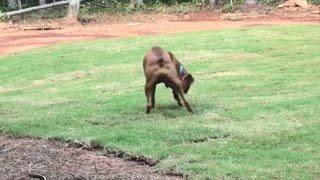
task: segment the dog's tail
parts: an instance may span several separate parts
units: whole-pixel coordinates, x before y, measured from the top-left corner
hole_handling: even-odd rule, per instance
[[[164,64],[164,59],[163,58],[159,58],[158,61],[159,66],[162,67],[163,67],[165,63]]]

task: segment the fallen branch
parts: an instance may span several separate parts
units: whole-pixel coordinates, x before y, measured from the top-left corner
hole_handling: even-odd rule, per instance
[[[8,17],[21,14],[33,11],[35,11],[43,9],[50,8],[55,6],[59,6],[69,4],[69,1],[59,1],[61,2],[57,2],[44,5],[28,8],[20,10],[8,12],[6,13],[2,13],[0,14],[0,18],[3,17]]]
[[[58,25],[38,25],[34,26],[24,26],[21,28],[25,31],[30,30],[49,30],[58,29],[62,29],[62,27]]]

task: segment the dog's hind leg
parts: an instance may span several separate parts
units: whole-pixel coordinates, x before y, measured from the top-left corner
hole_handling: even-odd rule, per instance
[[[153,99],[153,93],[155,90],[155,84],[151,83],[146,83],[145,88],[145,92],[147,99],[146,113],[149,114],[151,110],[153,103],[152,105]]]
[[[152,94],[152,99],[151,103],[152,103],[151,107],[154,108],[155,106],[155,98],[156,86],[154,86]]]

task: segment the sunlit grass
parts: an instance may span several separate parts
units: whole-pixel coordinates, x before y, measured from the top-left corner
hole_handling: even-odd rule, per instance
[[[146,156],[159,160],[158,168],[171,168],[199,177],[223,178],[232,179],[239,178],[276,179],[316,179],[320,177],[320,106],[320,28],[315,26],[290,26],[288,27],[266,27],[186,33],[170,35],[152,36],[68,43],[19,54],[0,57],[0,129],[6,133],[16,135],[28,135],[46,138],[55,137],[76,141],[95,142],[113,149]],[[156,96],[156,107],[149,116],[144,114],[146,102],[144,91],[144,78],[142,66],[142,59],[146,51],[153,45],[159,45],[173,52],[195,78],[195,83],[186,97],[196,113],[192,115],[183,108],[179,108],[173,98],[171,92],[162,85],[158,86]]]

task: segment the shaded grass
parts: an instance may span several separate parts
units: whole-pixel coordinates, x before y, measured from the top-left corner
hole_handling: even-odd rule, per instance
[[[195,179],[204,177],[233,179],[240,178],[257,178],[261,179],[280,178],[316,179],[320,177],[319,108],[320,72],[320,43],[319,26],[289,26],[287,27],[266,27],[187,33],[168,35],[113,39],[62,44],[15,55],[0,57],[0,128],[7,133],[17,135],[29,135],[46,138],[57,137],[69,140],[89,142],[94,141],[102,145],[134,154],[142,155],[159,160],[158,168],[172,168],[193,174]],[[156,97],[156,107],[150,115],[145,115],[144,78],[142,67],[142,59],[145,52],[153,45],[162,46],[175,53],[193,75],[196,80],[187,97],[196,114],[191,115],[183,108],[177,107],[171,94],[162,84],[158,86]]]

